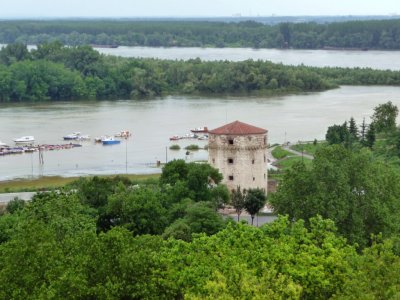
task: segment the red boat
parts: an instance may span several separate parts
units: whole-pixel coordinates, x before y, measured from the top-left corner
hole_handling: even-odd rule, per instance
[[[171,137],[170,138],[171,142],[172,141],[181,139],[182,138],[176,135],[175,135]]]

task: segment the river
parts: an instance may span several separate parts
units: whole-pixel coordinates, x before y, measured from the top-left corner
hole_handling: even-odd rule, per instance
[[[185,60],[197,58],[209,61],[218,60],[241,61],[249,59],[258,60],[268,60],[277,63],[282,63],[286,65],[299,65],[303,64],[308,66],[323,67],[352,67],[369,68],[385,70],[400,70],[400,51],[376,51],[336,50],[306,50],[284,49],[262,49],[240,48],[174,48],[132,47],[121,46],[117,48],[96,48],[99,52],[109,55],[115,55],[125,57],[136,57]]]
[[[43,175],[76,176],[90,174],[147,173],[161,172],[155,165],[156,161],[164,161],[182,157],[188,161],[207,160],[207,151],[201,150],[186,155],[186,150],[172,151],[167,148],[171,145],[169,137],[176,134],[181,135],[187,133],[190,128],[202,126],[216,127],[236,119],[269,129],[269,143],[281,143],[288,141],[323,139],[327,127],[335,123],[340,123],[353,116],[360,124],[364,116],[368,122],[374,106],[389,100],[400,106],[400,87],[340,87],[342,88],[324,92],[274,97],[236,97],[214,98],[190,97],[171,97],[141,101],[129,101],[73,102],[36,104],[0,105],[0,140],[11,145],[14,138],[33,134],[39,144],[54,144],[63,143],[62,136],[72,132],[79,131],[92,137],[114,133],[126,129],[133,131],[133,137],[121,144],[108,147],[84,141],[82,147],[69,150],[50,151],[44,152],[44,165],[39,165],[38,153],[0,157],[0,180]],[[242,48],[160,48],[138,47],[119,47],[117,48],[97,48],[101,53],[126,57],[146,57],[166,59],[181,59],[185,60],[199,57],[203,60],[223,60],[240,61],[248,59],[260,59],[291,65],[303,64],[313,66],[368,67],[378,69],[400,70],[400,51],[354,51],[308,50],[250,49]],[[177,142],[183,147],[193,142],[202,146],[207,142],[186,140]]]
[[[142,173],[161,172],[155,165],[157,159],[162,162],[176,158],[182,158],[190,161],[207,160],[207,150],[194,151],[187,155],[185,150],[174,151],[167,149],[172,143],[168,138],[175,134],[182,135],[188,132],[190,128],[204,126],[214,128],[235,120],[240,120],[269,130],[269,143],[293,142],[316,139],[323,139],[328,126],[341,123],[352,116],[360,123],[365,116],[367,123],[375,106],[389,100],[400,106],[400,87],[349,87],[345,86],[338,89],[316,93],[270,97],[228,97],[224,98],[176,97],[139,101],[120,101],[76,102],[32,104],[0,105],[0,140],[11,145],[14,138],[33,134],[39,144],[52,144],[63,143],[62,136],[77,130],[92,137],[114,133],[126,129],[133,131],[133,136],[119,145],[104,146],[90,142],[82,142],[83,147],[66,150],[50,151],[44,152],[44,165],[40,167],[38,153],[13,155],[0,157],[0,180],[41,175],[51,175],[74,176],[90,174]],[[177,141],[182,147],[194,143],[203,146],[206,141]]]

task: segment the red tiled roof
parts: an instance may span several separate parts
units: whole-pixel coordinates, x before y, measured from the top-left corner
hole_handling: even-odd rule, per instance
[[[259,134],[263,134],[267,133],[267,130],[247,124],[239,121],[234,121],[236,122],[233,122],[209,131],[209,133],[213,134],[222,135],[240,135]]]

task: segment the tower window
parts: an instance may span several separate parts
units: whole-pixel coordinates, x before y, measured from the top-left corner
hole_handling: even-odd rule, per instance
[[[228,158],[228,162],[229,164],[233,164],[234,162],[233,158]]]
[[[253,181],[255,181],[255,177],[253,177]]]
[[[230,181],[233,181],[234,180],[234,176],[232,175],[231,175],[228,177]]]
[[[265,136],[264,138],[264,145],[268,144],[267,143],[267,140]]]
[[[215,164],[215,158],[213,158],[212,161],[213,164]]]
[[[233,139],[229,139],[228,142],[231,146],[232,145],[234,144],[234,140]]]
[[[253,164],[255,164],[255,160],[253,158],[252,163]]]
[[[266,156],[264,154],[264,162],[266,162]]]

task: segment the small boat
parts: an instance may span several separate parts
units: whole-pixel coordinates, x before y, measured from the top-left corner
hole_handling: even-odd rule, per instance
[[[103,139],[108,138],[106,136],[103,136],[99,137],[95,137],[94,139],[95,143],[101,143]]]
[[[170,138],[171,141],[179,140],[182,138],[180,136],[176,135],[175,135],[171,137]]]
[[[0,141],[0,149],[5,148],[7,148],[10,147],[6,144]]]
[[[81,135],[79,136],[78,136],[77,140],[82,141],[90,141],[90,136],[88,135]]]
[[[194,133],[206,133],[208,132],[208,128],[206,127],[200,127],[196,128],[189,130]]]
[[[204,135],[199,137],[198,136],[198,140],[208,140],[208,135]]]
[[[130,131],[126,130],[124,130],[120,132],[115,134],[114,136],[117,137],[127,138],[131,136],[132,134],[131,135]]]
[[[120,144],[121,142],[120,140],[116,140],[112,137],[108,137],[108,138],[101,139],[103,140],[101,141],[103,145],[109,145]]]
[[[30,147],[24,147],[24,151],[28,153],[32,153],[38,150],[36,149],[38,148]]]
[[[18,144],[18,143],[21,144],[30,144],[34,143],[35,139],[34,136],[25,136],[23,137],[14,139],[14,142]]]
[[[199,137],[194,133],[187,133],[189,134],[184,134],[186,135],[181,137],[181,138],[188,139],[194,139]]]
[[[66,140],[77,140],[81,135],[81,133],[79,132],[76,132],[69,134],[65,136],[63,136],[63,139]]]

